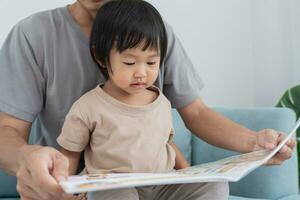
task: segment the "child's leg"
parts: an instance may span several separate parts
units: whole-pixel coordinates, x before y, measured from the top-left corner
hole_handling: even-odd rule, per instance
[[[228,183],[224,182],[216,183],[203,183],[181,184],[172,185],[156,186],[155,189],[155,195],[153,199],[154,200],[179,200],[177,199],[184,200],[228,200],[229,196],[229,188]]]
[[[111,190],[102,191],[92,192],[88,193],[88,200],[139,200],[139,196],[137,190],[134,188],[125,188],[127,189]]]

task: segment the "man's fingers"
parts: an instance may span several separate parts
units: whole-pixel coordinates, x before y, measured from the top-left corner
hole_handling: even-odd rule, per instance
[[[22,164],[16,175],[18,180],[17,187],[21,197],[24,199],[55,200],[60,200],[64,193],[62,189],[58,183],[56,177],[53,175],[60,176],[68,176],[68,160],[58,151],[52,148],[48,147],[43,147],[30,152]]]
[[[41,197],[37,197],[35,191],[31,188],[23,184],[18,182],[17,185],[17,190],[20,194],[21,198],[22,196],[24,197],[20,199],[23,199],[37,200],[41,199]]]
[[[279,151],[279,154],[284,154],[288,151],[288,147],[285,145],[282,147],[281,148]]]
[[[30,184],[31,176],[27,170],[26,168],[24,168],[20,169],[16,174],[16,177],[18,181],[18,183],[16,184],[28,185]]]
[[[264,129],[266,130],[262,130],[258,136],[258,144],[262,147],[266,148],[267,149],[272,149],[276,147],[278,139],[278,135],[279,136],[275,130],[271,129]]]
[[[282,159],[285,160],[290,158],[291,157],[293,152],[292,151],[292,150],[289,146],[285,145],[279,150],[278,156]]]
[[[296,140],[294,139],[290,139],[284,144],[287,146],[292,149],[296,146]],[[284,140],[286,136],[285,135],[285,134],[281,132],[277,133],[279,134],[278,141],[277,140],[277,145],[282,141]]]
[[[25,195],[20,195],[20,199],[23,200],[33,200],[31,198]],[[35,200],[35,199],[34,198],[34,200]]]
[[[55,178],[57,182],[64,180],[68,177],[68,172],[69,164],[68,159],[60,153],[58,154],[56,154],[53,158],[53,170],[52,174],[54,178]]]
[[[40,199],[40,197],[37,192],[33,189],[30,187],[31,181],[32,179],[30,174],[26,168],[23,168],[19,170],[16,175],[17,179],[17,184],[16,188],[20,195],[23,196],[24,199]],[[39,197],[37,197],[38,195]]]
[[[292,152],[293,150],[287,146],[285,145],[284,147],[280,149],[278,153],[271,159],[265,164],[268,165],[278,165],[282,164],[285,160],[290,158],[292,156]]]
[[[296,140],[294,139],[289,139],[287,143],[285,144],[292,149],[294,149],[294,148],[296,145]]]
[[[285,137],[285,133],[279,132],[278,133],[274,130],[270,129],[266,129],[261,131],[260,131],[258,135],[257,136],[257,140],[258,146],[262,147],[266,149],[273,149],[283,141]],[[292,157],[293,149],[296,145],[296,141],[293,139],[289,139],[286,143],[276,154],[275,156],[266,163],[266,165],[279,165],[283,163],[283,162],[288,159]]]
[[[57,150],[49,148],[45,148],[39,152],[35,155],[32,155],[30,159],[30,163],[27,163],[27,168],[29,172],[30,170],[32,180],[33,182],[33,188],[35,188],[39,194],[41,196],[46,199],[55,199],[59,198],[62,194],[62,190],[53,176],[52,177],[51,171],[54,170],[55,165],[54,164],[54,158],[56,154],[61,154]]]
[[[283,163],[283,160],[278,157],[278,155],[275,156],[266,163],[267,167],[269,165],[279,165]]]
[[[279,151],[276,155],[276,157],[283,161],[290,158],[291,157],[293,152],[293,148],[295,147],[296,143],[295,139],[289,139],[285,144]],[[285,135],[285,134],[280,132],[281,133],[279,133],[278,144],[283,141],[286,136]]]

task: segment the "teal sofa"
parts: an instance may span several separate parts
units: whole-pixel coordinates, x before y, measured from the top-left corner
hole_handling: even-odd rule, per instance
[[[300,200],[298,181],[297,151],[295,151],[291,159],[279,166],[264,167],[260,167],[238,182],[230,183],[230,200]],[[296,119],[294,112],[286,108],[216,108],[216,110],[236,122],[254,130],[260,130],[266,128],[272,128],[280,131],[289,132],[292,128]],[[175,141],[184,154],[186,158],[190,161],[192,165],[203,163],[216,160],[236,154],[237,153],[211,146],[195,137],[191,135],[189,131],[185,127],[178,113],[174,110],[173,112],[174,124],[176,132]],[[0,172],[0,200],[11,200],[18,199],[18,194],[15,189],[16,182],[14,178]]]

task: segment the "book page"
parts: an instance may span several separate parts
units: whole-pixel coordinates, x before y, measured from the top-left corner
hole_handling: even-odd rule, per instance
[[[89,174],[81,176],[70,176],[67,181],[60,182],[60,184],[66,193],[76,193],[123,188],[145,186],[155,185],[174,184],[185,183],[227,181],[238,181],[249,173],[265,163],[277,153],[280,149],[292,136],[300,125],[300,121],[299,119],[293,129],[275,149],[271,150],[262,150],[244,154],[242,154],[226,158],[213,162],[203,164],[194,166],[180,170],[176,170],[166,173],[119,173],[97,174]]]

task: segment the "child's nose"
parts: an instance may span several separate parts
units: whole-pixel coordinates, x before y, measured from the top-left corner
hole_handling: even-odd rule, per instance
[[[146,67],[142,66],[140,68],[139,66],[135,72],[135,74],[134,74],[136,78],[145,77],[147,73],[146,71]]]

